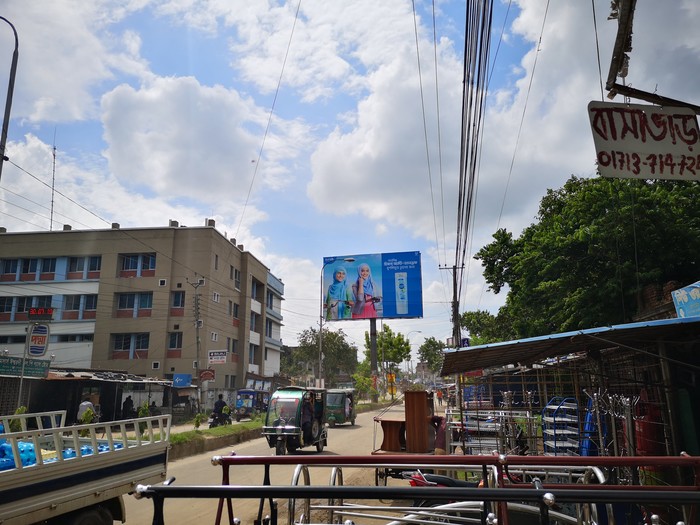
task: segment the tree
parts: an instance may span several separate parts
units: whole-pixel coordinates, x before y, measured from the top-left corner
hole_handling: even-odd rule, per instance
[[[487,311],[483,310],[464,312],[460,317],[460,326],[469,332],[470,345],[474,346],[511,339],[515,338],[508,315],[508,310],[502,307],[496,317]]]
[[[700,186],[695,182],[638,180],[571,177],[560,190],[549,190],[541,202],[536,222],[525,229],[517,240],[505,230],[497,230],[493,242],[481,249],[474,258],[481,261],[489,287],[498,294],[505,285],[509,288],[505,306],[498,313],[509,322],[514,338],[519,338],[627,322],[639,311],[641,290],[647,285],[676,281],[684,285],[697,280],[700,261]]]
[[[381,331],[377,335],[377,357],[383,369],[396,371],[401,363],[410,357],[411,350],[409,341],[403,334],[399,333],[395,334],[388,325],[384,324]],[[365,359],[369,361],[371,348],[369,332],[365,332]]]
[[[443,351],[446,345],[442,342],[433,337],[425,339],[425,340],[418,350],[418,354],[420,361],[426,363],[431,372],[438,374],[442,367],[443,358],[444,356]]]
[[[373,388],[373,380],[371,376],[370,362],[369,360],[365,360],[358,364],[356,371],[352,376],[356,391],[359,399],[368,397],[377,394],[377,390]]]
[[[355,372],[357,365],[357,348],[347,342],[346,335],[341,329],[335,332],[324,327],[322,341],[323,363],[323,374],[326,385],[334,385],[339,373],[343,372],[351,375]],[[290,375],[300,375],[310,368],[318,371],[319,355],[319,331],[314,329],[307,329],[302,332],[298,339],[299,346],[286,357],[285,363],[290,367],[284,371]]]

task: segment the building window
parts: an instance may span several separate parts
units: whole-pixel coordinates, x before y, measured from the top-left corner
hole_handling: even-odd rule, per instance
[[[267,295],[267,299],[266,303],[268,308],[272,310],[274,307],[274,297],[273,293],[268,291]]]
[[[48,295],[50,296],[40,296],[36,297],[36,305],[34,305],[38,308],[50,308],[52,304],[52,296]]]
[[[172,350],[177,349],[182,349],[183,333],[181,332],[170,332],[169,335],[168,349]]]
[[[233,317],[237,319],[239,318],[239,310],[240,308],[238,303],[234,303],[233,308]]]
[[[73,272],[84,272],[85,259],[82,257],[70,257],[69,260],[68,271],[72,273]]]
[[[143,254],[142,257],[143,262],[142,263],[142,270],[155,270],[156,266],[156,253],[150,254]]]
[[[272,338],[273,330],[273,324],[271,320],[270,319],[266,319],[265,326],[265,333],[266,337]]]
[[[218,254],[215,254],[214,257],[214,269],[217,270],[218,270],[219,264],[219,258]]]
[[[264,352],[264,360],[267,361],[268,359],[268,349],[269,348],[265,347]]]
[[[218,341],[218,333],[216,332],[211,332],[211,341],[216,342]]]
[[[7,313],[11,312],[12,311],[13,299],[12,297],[0,297],[0,312]]]
[[[88,271],[93,272],[97,272],[101,270],[101,256],[91,256],[89,259],[89,264]]]
[[[235,386],[236,376],[234,375],[225,375],[225,388],[233,389]]]
[[[32,296],[26,296],[24,297],[18,297],[17,304],[17,313],[24,313],[28,311],[32,304]]]
[[[113,334],[113,351],[116,354],[123,354],[124,352],[128,352],[128,357],[125,355],[115,355],[112,357],[121,358],[135,359],[145,357],[142,351],[140,356],[135,352],[139,351],[148,350],[150,337],[148,333],[124,333],[122,334]]]
[[[81,295],[68,295],[64,297],[64,310],[78,311],[80,309]]]
[[[32,273],[36,273],[38,266],[38,259],[34,258],[28,259],[22,259],[22,273],[27,274]]]
[[[240,290],[241,288],[241,274],[240,270],[236,269],[234,271],[234,285],[236,290]]]
[[[172,300],[171,305],[174,308],[184,308],[185,304],[185,291],[176,291],[171,293]]]
[[[255,364],[255,355],[257,346],[251,343],[250,345],[249,343],[249,364]]]
[[[56,258],[46,258],[41,260],[41,273],[55,273],[56,269]]]
[[[229,272],[229,279],[232,280],[234,279],[234,270],[235,270],[233,265],[230,265]]]
[[[113,349],[116,351],[126,351],[130,350],[131,346],[131,334],[114,334],[114,342]]]
[[[234,339],[232,339],[231,342],[231,353],[233,354],[237,354],[238,346],[238,340]]]
[[[153,292],[143,293],[139,294],[139,309],[152,309],[153,297]]]
[[[136,294],[132,293],[128,293],[126,294],[118,294],[118,309],[123,310],[130,309],[128,310],[133,310],[135,304],[136,298]]]
[[[9,274],[16,275],[18,267],[18,259],[4,259],[2,262],[2,274]]]
[[[134,346],[135,350],[141,350],[148,349],[149,347],[150,336],[149,333],[139,333],[134,335],[134,341],[135,345]]]
[[[228,314],[229,316],[233,316],[233,301],[229,300],[228,303]]]
[[[228,352],[231,352],[231,343],[232,339],[231,337],[227,337],[226,340],[226,348]]]
[[[138,269],[138,255],[123,255],[122,258],[121,271],[134,271]]]
[[[251,298],[255,300],[258,300],[258,281],[255,279],[251,279]]]
[[[85,298],[85,310],[96,310],[97,308],[97,300],[98,296],[93,294],[91,295],[86,295]]]
[[[213,292],[213,296],[212,298],[213,302],[218,303],[220,302],[220,294],[217,292]]]
[[[253,312],[251,312],[250,319],[250,331],[255,332],[257,331],[256,328],[257,321],[258,317],[259,317],[257,313]]]

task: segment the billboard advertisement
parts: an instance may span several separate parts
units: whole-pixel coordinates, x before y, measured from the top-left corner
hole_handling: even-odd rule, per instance
[[[323,314],[325,321],[380,318],[419,318],[423,316],[422,297],[421,252],[398,252],[396,253],[370,254],[324,257],[322,270]]]

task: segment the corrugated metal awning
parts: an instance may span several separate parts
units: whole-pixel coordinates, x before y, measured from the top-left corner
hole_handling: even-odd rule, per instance
[[[650,321],[574,331],[563,333],[451,350],[446,350],[441,375],[445,376],[496,367],[519,365],[531,366],[537,363],[543,363],[548,359],[594,350],[600,351],[618,347],[624,347],[633,349],[646,348],[660,341],[673,344],[700,340],[700,317],[691,317]]]
[[[167,386],[172,386],[172,381],[152,377],[150,378],[122,372],[99,371],[50,369],[46,380],[88,380],[112,382],[139,384],[157,384]]]

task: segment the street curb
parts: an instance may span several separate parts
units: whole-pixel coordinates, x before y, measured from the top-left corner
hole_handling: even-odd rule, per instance
[[[180,459],[191,456],[223,448],[227,446],[233,446],[240,443],[254,439],[260,438],[262,435],[261,429],[254,429],[228,435],[213,437],[200,436],[196,439],[190,440],[184,443],[171,444],[168,456],[169,461]]]

